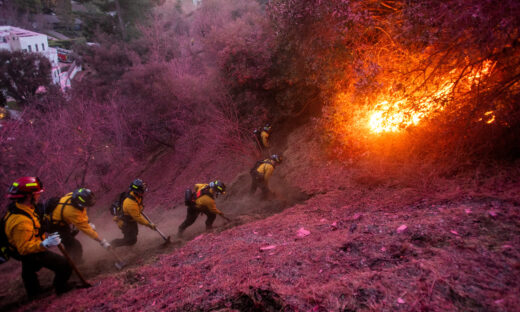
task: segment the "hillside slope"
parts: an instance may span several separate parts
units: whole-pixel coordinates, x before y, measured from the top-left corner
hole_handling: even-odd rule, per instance
[[[103,275],[91,274],[90,280],[99,284],[94,288],[76,290],[59,297],[53,296],[21,306],[19,310],[58,311],[227,311],[231,310],[250,311],[454,311],[514,311],[520,303],[520,192],[520,177],[517,166],[496,170],[487,176],[459,176],[430,183],[426,193],[423,185],[407,185],[391,178],[377,179],[323,158],[307,130],[302,129],[289,136],[284,154],[286,161],[276,171],[273,187],[278,193],[277,200],[265,201],[247,195],[247,170],[237,176],[231,188],[229,197],[218,201],[219,207],[233,215],[236,221],[232,224],[223,225],[214,233],[198,235],[203,227],[201,219],[189,235],[192,240],[156,253],[145,253],[134,250],[131,258],[139,263],[119,272],[112,269]],[[140,250],[158,249],[157,237],[153,245],[135,246]],[[173,232],[179,218],[167,230]],[[181,218],[183,211],[175,210]]]

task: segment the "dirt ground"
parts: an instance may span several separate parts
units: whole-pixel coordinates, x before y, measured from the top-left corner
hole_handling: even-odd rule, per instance
[[[218,208],[231,218],[231,223],[219,217],[214,222],[214,232],[218,233],[241,224],[261,219],[280,211],[306,199],[306,195],[293,188],[284,185],[280,178],[276,177],[272,179],[272,188],[279,192],[283,190],[283,198],[264,201],[258,189],[254,196],[249,196],[250,182],[250,176],[248,172],[244,172],[228,185],[228,194],[216,199]],[[149,215],[163,233],[171,238],[171,243],[165,243],[159,234],[143,226],[139,227],[138,243],[134,246],[118,248],[115,252],[126,264],[124,270],[135,268],[155,262],[158,256],[171,253],[205,231],[205,216],[201,215],[194,224],[185,231],[182,239],[176,238],[177,228],[183,221],[186,215],[186,207],[182,204],[178,204],[173,209],[165,210],[154,209]],[[84,247],[84,262],[78,265],[79,270],[87,280],[96,279],[119,272],[115,265],[117,261],[114,256],[104,250],[94,241],[81,233],[77,237]],[[2,311],[19,308],[28,302],[25,293],[21,279],[21,264],[13,260],[0,267],[0,275],[9,277],[4,284],[0,286],[0,307]],[[123,236],[114,223],[108,220],[106,214],[90,219],[96,226],[98,233],[109,240]],[[39,273],[40,282],[48,295],[52,295],[52,272],[42,269]],[[80,284],[79,278],[73,273],[72,280]],[[54,252],[61,253],[55,248]]]

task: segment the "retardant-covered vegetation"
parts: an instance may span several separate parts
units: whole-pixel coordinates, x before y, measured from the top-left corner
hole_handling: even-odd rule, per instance
[[[330,275],[330,280],[338,280],[338,274],[353,273],[352,292],[333,297],[314,297],[310,278],[304,281],[305,294],[294,295],[279,284],[272,286],[285,300],[270,306],[276,309],[286,306],[298,309],[397,309],[396,298],[412,302],[411,309],[499,310],[513,308],[516,300],[509,291],[519,288],[518,283],[505,277],[489,290],[463,288],[452,274],[440,268],[455,262],[461,265],[476,265],[485,272],[487,266],[478,264],[479,255],[518,278],[518,253],[509,250],[518,243],[518,225],[514,221],[517,194],[512,194],[516,181],[515,161],[519,154],[520,30],[520,2],[511,0],[431,0],[409,1],[283,0],[264,1],[242,0],[204,0],[200,8],[188,12],[176,3],[167,2],[154,8],[133,39],[122,40],[120,35],[96,34],[97,45],[81,48],[80,54],[89,73],[64,96],[52,92],[28,102],[21,120],[6,122],[0,130],[0,196],[14,177],[28,174],[41,176],[48,193],[64,193],[77,186],[89,185],[98,194],[112,198],[132,177],[145,173],[159,158],[168,169],[161,172],[182,176],[187,168],[198,173],[189,177],[209,179],[220,173],[234,176],[259,157],[249,131],[265,121],[272,121],[279,130],[277,146],[289,162],[283,176],[289,184],[329,203],[309,202],[318,208],[317,217],[332,222],[321,210],[326,210],[344,222],[338,226],[343,234],[358,233],[357,239],[371,241],[364,234],[377,235],[388,245],[376,246],[383,255],[375,257],[376,247],[348,239],[337,251],[351,258],[351,268]],[[177,309],[239,308],[242,301],[258,307],[258,291],[238,290],[249,295],[231,299],[233,292],[208,286],[191,285],[192,297],[178,295],[181,305],[154,293],[146,303]],[[361,189],[382,191],[362,202],[362,195],[345,198],[365,204],[360,208],[365,219],[363,234],[356,232],[357,221],[337,211],[350,203],[335,192],[357,192]],[[392,236],[398,221],[379,229],[371,226],[389,216],[415,219],[426,216],[444,225],[437,230],[430,222],[413,227],[406,238]],[[177,176],[159,178],[163,181],[171,179],[173,193],[155,186],[161,196],[150,196],[150,208],[179,201],[183,187],[199,181],[180,181]],[[402,283],[412,275],[420,294],[411,288],[386,296],[381,287],[363,287],[379,277],[367,277],[371,270],[389,272],[379,283],[390,289],[397,275]],[[202,262],[190,256],[173,254],[161,259],[160,272],[167,266],[186,274],[190,270],[173,264],[185,261]],[[500,166],[514,169],[496,179],[507,184],[507,194],[488,185]],[[324,251],[317,260],[334,269],[342,260]],[[493,197],[504,212],[498,220],[486,214]],[[410,191],[413,195],[406,206],[387,193],[396,188],[404,199]],[[273,278],[282,275],[275,267],[292,266],[297,272],[301,264],[270,263]],[[451,205],[435,195],[450,190],[458,195]],[[312,176],[297,160],[320,162]],[[146,285],[162,282],[131,277],[139,291]],[[481,225],[476,233],[465,217],[472,209],[479,214],[470,220]],[[485,199],[472,201],[483,185],[492,189]],[[330,225],[314,220],[314,231],[325,232]],[[211,264],[203,262],[205,274],[216,280]],[[294,130],[303,132],[310,138],[289,139]],[[214,292],[218,296],[199,305],[194,302]],[[186,251],[194,255],[201,247],[194,241]],[[253,274],[253,287],[263,285],[259,276]],[[165,282],[192,283],[175,276]],[[303,225],[304,216],[297,214],[293,224]],[[237,239],[244,234],[237,228],[229,235]],[[474,279],[482,286],[490,277],[480,276]],[[471,205],[465,214],[453,206]],[[462,237],[475,237],[471,244],[460,242]],[[435,258],[424,267],[418,259]],[[496,238],[505,232],[513,233],[504,240]],[[158,274],[152,266],[143,275]],[[123,308],[110,301],[107,309]],[[265,238],[274,245],[289,243]],[[491,251],[506,249],[497,258]],[[463,285],[472,283],[470,271]],[[228,158],[231,170],[222,169]],[[432,198],[417,204],[428,193]],[[460,260],[470,254],[471,263]],[[350,185],[338,190],[331,185]],[[504,291],[507,297],[499,298],[498,291]],[[250,259],[252,271],[259,268]],[[146,302],[136,297],[137,306]],[[283,261],[292,257],[288,250]],[[118,284],[117,277],[107,283]]]
[[[103,181],[113,179],[129,162],[144,160],[160,148],[171,148],[188,155],[214,148],[235,152],[249,151],[246,136],[255,119],[282,121],[313,116],[318,118],[316,135],[321,135],[330,155],[344,159],[355,159],[370,154],[404,161],[454,158],[456,163],[478,160],[484,157],[509,157],[517,154],[518,48],[518,3],[514,1],[271,1],[266,6],[253,1],[205,1],[201,8],[188,14],[177,4],[166,3],[155,11],[140,28],[140,38],[122,42],[115,36],[98,35],[99,46],[81,48],[84,62],[92,71],[66,97],[46,96],[27,106],[23,121],[11,123],[2,129],[2,180],[4,185],[20,172],[33,172],[46,177],[47,184],[59,189],[68,183],[106,185]]]

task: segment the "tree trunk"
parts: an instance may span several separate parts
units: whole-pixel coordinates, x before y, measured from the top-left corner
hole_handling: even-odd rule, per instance
[[[119,0],[115,0],[116,9],[119,22],[122,35],[123,39],[126,39],[126,30],[122,16],[122,13],[120,5]]]

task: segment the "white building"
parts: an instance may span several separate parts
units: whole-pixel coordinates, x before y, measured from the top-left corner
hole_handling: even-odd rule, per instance
[[[48,58],[52,67],[52,81],[56,84],[60,84],[60,69],[58,65],[58,59],[57,50],[48,46],[48,39],[46,35],[15,27],[9,26],[0,26],[0,49],[5,49],[13,52],[16,51],[32,52],[39,53]]]

